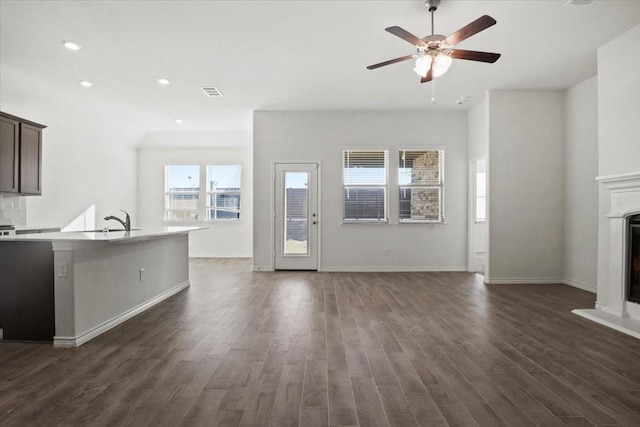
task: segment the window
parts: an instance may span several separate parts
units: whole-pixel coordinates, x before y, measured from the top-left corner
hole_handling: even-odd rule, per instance
[[[207,168],[207,197],[206,216],[207,220],[232,219],[240,219],[241,178],[241,165],[209,165]]]
[[[199,213],[200,171],[199,165],[167,165],[165,168],[165,220],[197,220]]]
[[[399,155],[399,219],[400,223],[423,222],[431,222],[438,223],[443,222],[444,158],[444,150],[400,150]]]
[[[164,217],[166,221],[197,221],[202,218],[206,220],[240,220],[241,182],[241,164],[231,164],[207,165],[205,170],[201,165],[165,165],[165,213]],[[206,180],[206,184],[202,190],[202,198],[200,182],[202,169],[207,172],[201,177]]]
[[[487,202],[486,204],[487,197],[486,190],[486,159],[480,159],[476,161],[476,175],[475,179],[476,183],[475,196],[475,208],[476,212],[475,217],[475,222],[482,222],[486,221]]]
[[[388,156],[388,150],[345,150],[343,152],[344,222],[351,222],[363,221],[370,222],[387,222]]]

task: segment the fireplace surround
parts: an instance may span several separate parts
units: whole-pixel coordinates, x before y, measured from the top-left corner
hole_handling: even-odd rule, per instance
[[[608,240],[607,245],[600,244],[600,252],[605,246],[609,249],[599,257],[609,262],[599,262],[599,269],[604,269],[598,273],[597,296],[595,309],[578,309],[572,311],[576,314],[640,339],[640,298],[630,298],[632,259],[631,246],[632,240],[640,230],[640,172],[624,174],[597,177],[598,181],[605,186],[609,193],[609,212],[606,216],[605,231],[598,236]],[[636,246],[633,251],[640,251]],[[599,227],[604,227],[602,222]]]
[[[626,267],[628,300],[636,303],[640,303],[640,214],[629,217],[628,222],[628,226],[627,249],[628,255]]]

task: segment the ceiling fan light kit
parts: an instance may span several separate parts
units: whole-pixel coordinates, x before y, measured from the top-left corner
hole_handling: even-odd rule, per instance
[[[419,38],[398,26],[388,27],[386,31],[414,45],[417,50],[416,54],[408,55],[368,66],[367,69],[374,69],[411,59],[416,59],[414,71],[421,76],[421,83],[428,82],[446,73],[452,63],[452,59],[462,59],[490,63],[494,63],[500,58],[500,54],[496,53],[453,49],[453,46],[474,35],[496,24],[496,20],[486,14],[448,36],[434,34],[434,13],[440,4],[440,0],[426,0],[425,5],[431,14],[431,35]]]
[[[417,58],[414,70],[420,77],[425,77],[433,64],[433,77],[435,78],[444,74],[449,68],[452,62],[452,58],[445,54],[439,53],[433,54],[430,52]]]

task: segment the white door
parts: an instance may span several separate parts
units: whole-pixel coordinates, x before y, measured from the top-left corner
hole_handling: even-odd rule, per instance
[[[318,266],[318,191],[317,187],[318,165],[313,163],[311,164],[275,164],[275,171],[275,258],[275,270],[317,270]]]

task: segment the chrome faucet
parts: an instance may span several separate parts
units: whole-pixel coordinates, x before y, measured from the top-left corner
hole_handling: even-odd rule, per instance
[[[119,222],[125,227],[125,231],[130,231],[131,229],[131,223],[130,216],[126,211],[122,210],[120,210],[126,214],[126,218],[124,222],[119,218],[115,216],[106,216],[104,219],[105,221],[110,220],[115,220]]]

